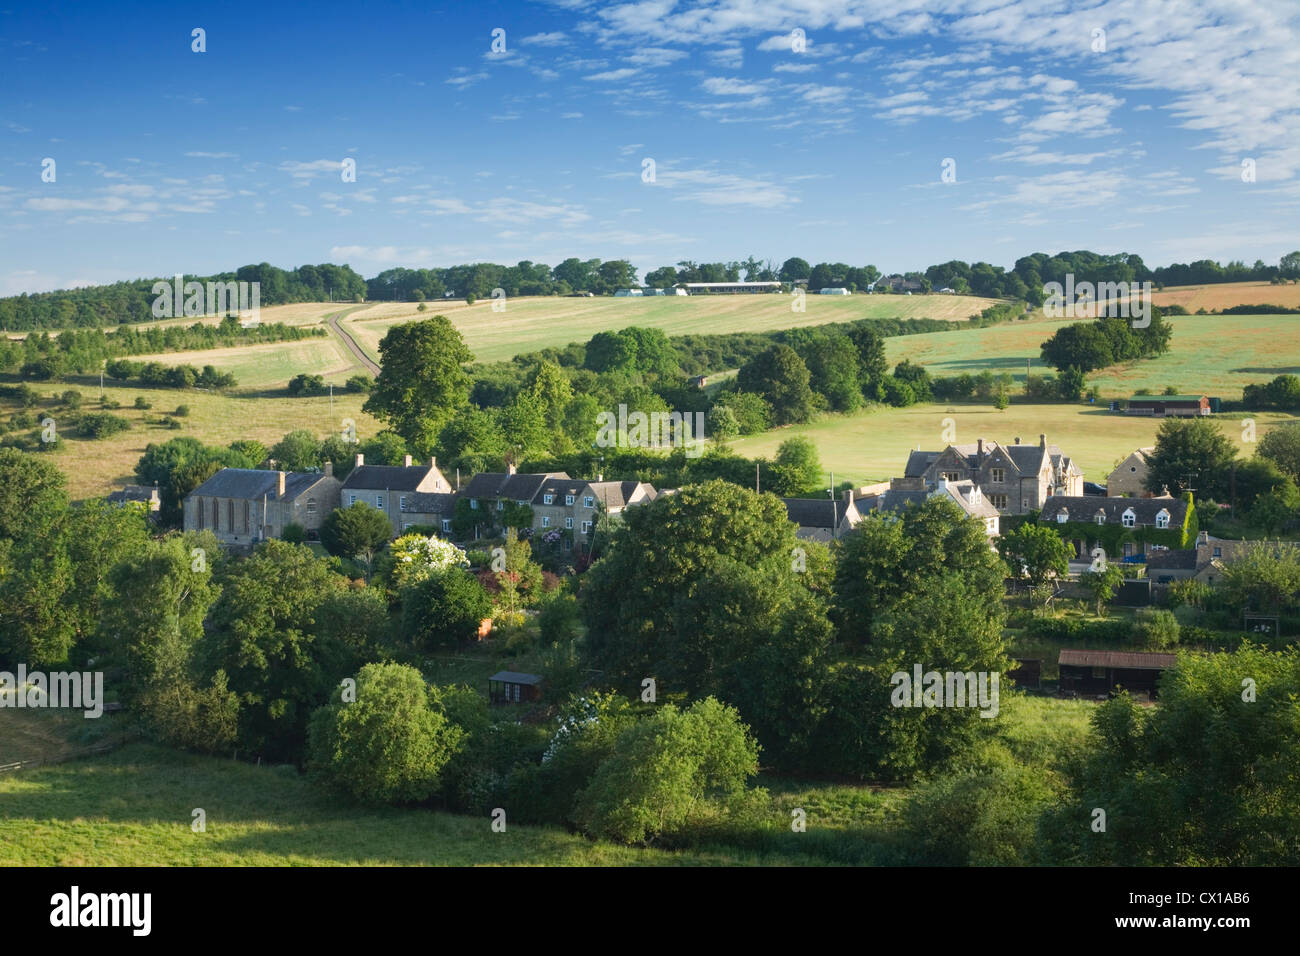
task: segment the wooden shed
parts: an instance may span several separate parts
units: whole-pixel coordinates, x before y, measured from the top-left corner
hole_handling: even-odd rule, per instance
[[[1066,648],[1059,651],[1060,689],[1088,695],[1106,695],[1118,689],[1134,692],[1147,692],[1155,700],[1157,680],[1162,672],[1176,665],[1176,655],[1156,653],[1073,649]]]
[[[1007,672],[1007,677],[1014,682],[1017,687],[1037,689],[1041,687],[1041,659],[1013,658],[1014,668]]]
[[[540,699],[544,678],[539,675],[507,671],[500,671],[489,677],[489,699],[492,704],[533,702]]]

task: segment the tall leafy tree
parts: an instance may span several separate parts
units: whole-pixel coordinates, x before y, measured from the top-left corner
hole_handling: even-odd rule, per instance
[[[738,374],[738,384],[743,391],[755,393],[765,399],[771,407],[774,425],[806,422],[811,418],[814,410],[813,394],[809,386],[810,374],[807,365],[791,347],[782,344],[774,346],[757,355],[741,367]]]
[[[334,509],[322,525],[320,532],[321,542],[329,553],[338,557],[363,559],[369,576],[375,554],[387,544],[393,533],[391,522],[383,512],[359,500],[347,508]]]
[[[463,366],[474,359],[458,330],[444,316],[393,326],[380,342],[381,371],[363,409],[382,419],[413,448],[423,450],[434,448],[440,429],[468,402],[469,378]]]
[[[1219,424],[1208,418],[1177,419],[1171,418],[1164,421],[1159,428],[1153,453],[1148,456],[1148,471],[1144,487],[1157,495],[1167,489],[1174,494],[1193,488],[1198,498],[1210,498],[1222,501],[1229,497],[1231,468],[1236,458],[1236,449]]]

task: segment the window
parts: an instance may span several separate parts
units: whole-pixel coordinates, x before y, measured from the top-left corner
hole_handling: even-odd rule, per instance
[[[960,475],[956,472],[942,472],[941,477],[948,481],[956,481],[960,480]]]
[[[1222,548],[1217,546],[1213,548],[1213,557],[1217,558],[1222,557]]]
[[[995,483],[1003,483],[1006,479],[1005,469],[1001,468],[991,469],[991,480]]]
[[[550,505],[553,503],[554,495],[552,494],[545,494],[543,497],[543,503],[546,505]]]
[[[1156,527],[1160,529],[1167,529],[1169,525],[1170,514],[1164,509],[1156,515]]]
[[[528,502],[524,500],[517,500],[517,505],[521,506],[525,506],[529,503]]]
[[[499,499],[496,504],[497,504],[497,511],[504,511],[504,500]]]
[[[376,495],[376,508],[380,510],[384,510],[384,497],[380,495]]]
[[[349,494],[349,505],[355,504],[357,500],[356,494]]]
[[[471,509],[478,510],[478,499],[470,499],[470,505]]]
[[[203,529],[205,526],[205,517],[204,502],[200,497],[196,502],[197,524],[199,529]]]
[[[1095,517],[1095,523],[1099,525],[1105,525],[1106,519],[1104,513],[1098,513]]]
[[[1057,522],[1062,524],[1068,522],[1068,510],[1063,509],[1057,513],[1056,518]]]
[[[234,512],[234,504],[233,499],[227,501],[227,522],[228,530],[234,531],[235,527]]]
[[[1136,473],[1136,466],[1131,466],[1130,469],[1131,473]]]
[[[565,529],[572,529],[574,526],[574,519],[571,517],[565,517]]]
[[[568,552],[572,550],[572,543],[570,539],[566,538],[563,541],[563,551]]]
[[[575,496],[570,494],[565,496],[565,505],[569,506],[573,505],[575,500]]]
[[[581,530],[584,535],[590,534],[592,526],[592,521],[583,521],[581,526]]]
[[[1133,546],[1132,542],[1125,542],[1123,546],[1123,554],[1126,558],[1133,555]]]
[[[211,503],[211,509],[212,525],[214,530],[219,530],[219,501],[214,498]]]
[[[1022,509],[1028,509],[1030,506],[1030,499],[1027,497],[1022,497]]]
[[[513,687],[513,699],[517,704],[520,700],[520,684],[515,684],[513,685],[509,685]]]
[[[407,510],[407,496],[399,496],[399,511],[405,513]]]
[[[1004,494],[995,494],[988,497],[993,506],[999,509],[1006,509],[1008,506],[1008,496]]]
[[[310,516],[316,514],[317,507],[317,503],[314,497],[307,498],[306,507],[306,514]]]
[[[549,527],[551,520],[550,516],[542,516],[542,527]]]
[[[452,523],[450,519],[442,519],[442,528],[444,532],[451,532],[452,528]]]
[[[1135,513],[1130,509],[1124,512],[1122,516],[1122,523],[1124,527],[1132,528],[1136,525]]]
[[[584,496],[584,507],[589,509],[594,507],[594,496]]]
[[[243,529],[244,533],[248,533],[250,524],[250,501],[245,500],[243,504]]]

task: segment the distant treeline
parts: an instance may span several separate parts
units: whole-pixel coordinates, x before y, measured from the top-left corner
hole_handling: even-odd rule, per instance
[[[297,340],[328,335],[324,328],[292,326],[281,323],[243,327],[235,317],[228,316],[217,325],[196,323],[187,327],[179,326],[136,328],[127,326],[108,333],[101,329],[66,330],[54,336],[43,332],[29,335],[23,340],[0,340],[0,371],[19,372],[28,379],[49,380],[67,374],[88,374],[98,371],[104,361],[124,356],[205,349]]]
[[[606,294],[638,284],[637,271],[629,261],[570,258],[555,266],[525,260],[512,265],[481,263],[432,268],[393,268],[366,281],[346,265],[305,265],[288,271],[263,263],[208,277],[188,276],[186,280],[260,282],[260,305],[313,301],[412,301],[490,297],[499,288],[508,297],[558,295],[586,292]],[[1206,260],[1148,268],[1139,255],[1124,253],[1105,255],[1083,250],[1053,254],[1035,253],[1018,259],[1011,270],[984,262],[968,263],[956,259],[902,275],[922,292],[949,287],[956,292],[1042,304],[1046,282],[1064,282],[1068,273],[1078,282],[1151,282],[1157,286],[1300,279],[1300,250],[1283,256],[1277,265]],[[0,299],[0,329],[19,331],[112,325],[150,320],[154,278]],[[688,281],[773,281],[806,283],[810,290],[832,285],[862,291],[883,274],[873,265],[855,266],[790,258],[780,265],[750,256],[743,260],[709,263],[683,261],[646,272],[644,283],[657,289]]]
[[[153,320],[154,283],[171,280],[171,276],[42,293],[0,298],[0,330],[13,331],[76,328],[93,328]],[[206,276],[185,275],[185,282],[259,282],[260,306],[323,301],[360,301],[367,293],[365,280],[347,265],[339,266],[332,264],[306,265],[287,271],[266,263],[242,266],[235,271]]]

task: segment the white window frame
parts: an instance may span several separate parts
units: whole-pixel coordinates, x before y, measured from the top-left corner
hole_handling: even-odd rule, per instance
[[[1057,513],[1056,517],[1057,523],[1062,524],[1066,523],[1068,520],[1068,510],[1063,509]]]
[[[381,511],[384,510],[384,496],[380,495],[376,495],[376,508]]]
[[[571,530],[574,525],[574,519],[571,517],[565,517],[565,528]]]
[[[1006,479],[1006,473],[1004,468],[994,468],[990,471],[992,483],[1004,483]]]
[[[1131,508],[1125,511],[1122,515],[1122,525],[1127,528],[1132,528],[1136,526],[1136,516]]]
[[[496,510],[500,511],[504,511],[504,499],[497,499],[497,508]]]
[[[442,528],[444,532],[450,532],[452,529],[451,525],[452,525],[451,519],[442,519]]]
[[[570,494],[565,496],[565,502],[566,506],[572,506],[575,500],[575,496]]]
[[[545,528],[550,527],[551,520],[550,516],[542,516],[542,527]]]
[[[407,510],[407,496],[399,496],[399,508],[400,512],[405,513]]]
[[[470,499],[470,505],[471,509],[476,510],[478,509],[478,499]]]
[[[552,505],[554,496],[552,494],[545,494],[543,497],[543,505]]]
[[[584,508],[590,509],[594,507],[594,496],[584,496]]]
[[[592,526],[592,521],[582,521],[582,534],[590,534]]]
[[[1158,529],[1168,529],[1170,520],[1170,515],[1167,510],[1162,509],[1162,511],[1156,515],[1155,523]]]
[[[353,493],[349,495],[349,506],[354,505],[357,501],[357,495]]]

